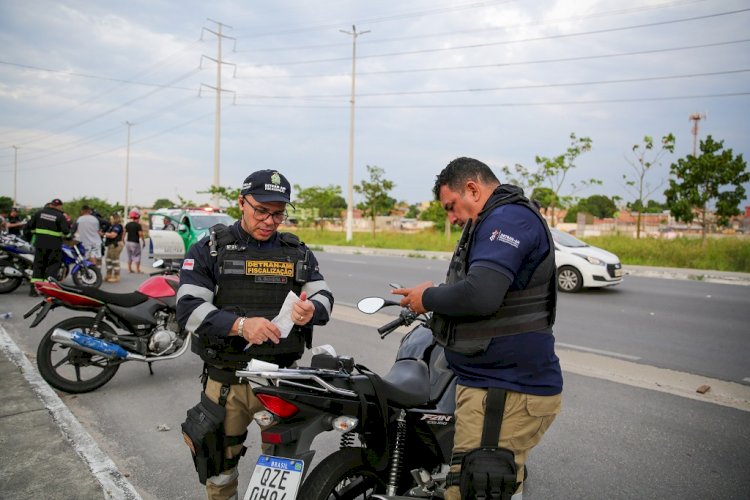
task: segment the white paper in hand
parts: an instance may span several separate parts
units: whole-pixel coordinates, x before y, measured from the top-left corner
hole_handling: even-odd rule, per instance
[[[272,321],[278,328],[281,334],[281,338],[286,338],[289,334],[295,325],[292,319],[293,304],[300,299],[293,291],[289,291],[279,313]]]

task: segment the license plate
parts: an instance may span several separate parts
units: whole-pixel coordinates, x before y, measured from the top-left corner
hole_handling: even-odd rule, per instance
[[[614,270],[614,275],[615,277],[619,277],[623,276],[623,270],[621,269],[618,269]]]
[[[290,459],[266,455],[260,455],[257,462],[245,496],[243,500],[292,500],[296,498],[297,491],[301,482],[304,464],[301,460]]]

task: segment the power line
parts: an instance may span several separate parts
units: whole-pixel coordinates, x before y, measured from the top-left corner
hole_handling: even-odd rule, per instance
[[[517,85],[498,87],[459,89],[428,90],[416,91],[401,91],[370,93],[359,93],[358,97],[378,97],[408,95],[432,95],[462,93],[474,93],[498,91],[535,89],[610,84],[632,83],[650,81],[655,81],[735,74],[750,72],[750,69],[735,69],[731,70],[688,74],[619,79],[576,82]],[[238,99],[304,99],[323,98],[330,99],[347,97],[347,94],[330,94],[324,95],[278,96],[260,95],[238,96]]]
[[[708,0],[686,0],[688,1],[675,2],[625,9],[597,12],[587,15],[552,19],[547,21],[520,23],[512,25],[496,26],[485,28],[476,28],[469,30],[460,30],[419,35],[411,35],[388,38],[374,39],[363,41],[361,45],[377,45],[388,43],[430,38],[435,38],[455,35],[474,34],[501,31],[517,28],[542,26],[567,22],[630,14],[703,2]],[[294,51],[344,47],[345,43],[329,43],[324,44],[278,47],[265,47],[241,50],[237,50],[238,53],[254,52],[259,53]]]
[[[475,2],[453,6],[441,7],[430,9],[378,17],[356,20],[354,24],[375,24],[411,18],[442,14],[464,10],[468,10],[487,7],[496,4],[516,3],[520,0],[493,0],[495,1]],[[261,33],[255,32],[245,37],[248,38],[256,38],[272,36],[296,34],[329,29],[337,29],[343,25],[351,24],[351,21],[337,21],[337,22],[307,27],[293,28]]]
[[[362,59],[369,59],[442,52],[481,48],[502,45],[533,42],[593,35],[668,25],[688,22],[737,14],[747,12],[750,8],[679,19],[612,28],[560,34],[521,39],[463,45],[451,47],[439,47],[433,48],[358,56]],[[286,66],[344,61],[349,59],[337,57],[324,59],[294,61],[282,63],[274,63],[273,66]]]
[[[523,107],[562,105],[575,105],[621,103],[666,101],[705,98],[721,98],[750,96],[750,91],[739,92],[674,96],[666,96],[631,98],[599,99],[572,101],[560,101],[495,103],[452,104],[396,105],[363,105],[358,108],[377,109],[413,109],[446,108]],[[348,105],[308,105],[304,106],[296,105],[246,104],[237,104],[237,106],[264,108],[322,109],[347,109]]]
[[[524,65],[543,64],[622,57],[653,54],[666,52],[690,50],[715,47],[750,42],[750,39],[735,40],[686,46],[605,54],[530,60],[511,62],[502,62],[482,64],[453,66],[433,67],[392,70],[368,71],[359,71],[359,75],[406,74],[411,73],[450,71],[473,69],[482,69]],[[325,78],[347,76],[339,73],[337,74],[314,74],[292,75],[268,75],[237,77],[241,79],[312,78]]]

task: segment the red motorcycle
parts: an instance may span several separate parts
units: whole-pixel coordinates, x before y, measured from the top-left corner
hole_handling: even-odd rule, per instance
[[[110,293],[96,288],[67,286],[55,281],[35,283],[36,291],[46,298],[23,316],[27,318],[38,312],[30,327],[36,327],[53,308],[62,307],[92,314],[65,319],[49,329],[40,342],[37,352],[37,366],[42,376],[51,386],[69,393],[82,393],[92,391],[106,384],[115,374],[122,363],[129,361],[147,362],[152,375],[151,363],[177,358],[189,349],[190,341],[188,334],[177,325],[175,310],[179,280],[169,269],[148,279],[133,293]]]

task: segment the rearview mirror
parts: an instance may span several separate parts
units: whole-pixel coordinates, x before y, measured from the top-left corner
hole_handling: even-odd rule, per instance
[[[368,314],[372,314],[378,311],[384,306],[386,301],[384,299],[376,297],[369,297],[361,300],[357,303],[357,308],[362,312]]]

